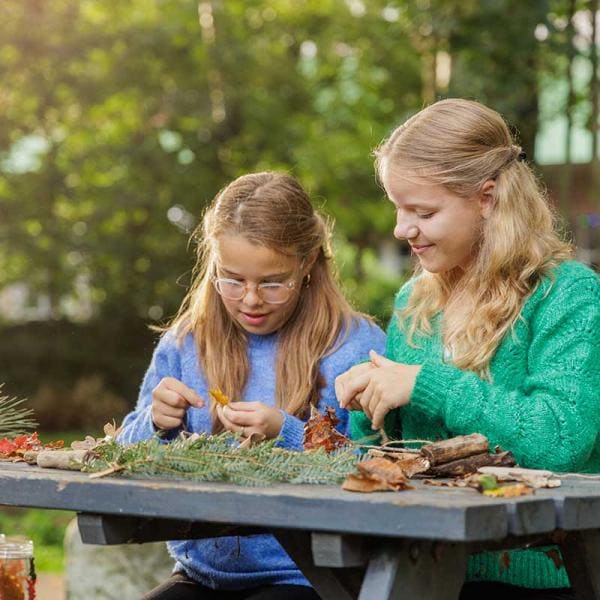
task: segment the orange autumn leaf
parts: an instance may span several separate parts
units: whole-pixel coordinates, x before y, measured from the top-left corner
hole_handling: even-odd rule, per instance
[[[210,395],[216,402],[222,406],[226,406],[230,401],[227,395],[222,392],[219,388],[212,388],[208,390]]]
[[[310,418],[304,426],[304,439],[303,446],[305,450],[314,450],[320,448],[324,448],[328,453],[353,443],[348,438],[335,429],[335,426],[338,422],[334,409],[327,406],[325,415],[320,414],[316,409],[312,408],[312,413]]]
[[[342,486],[343,490],[359,492],[390,491],[399,491],[413,489],[407,482],[407,478],[399,465],[385,458],[378,457],[378,458],[369,459],[358,463],[357,467],[359,471],[359,475],[349,475],[344,482]]]
[[[400,465],[385,458],[373,458],[358,463],[357,468],[363,476],[384,480],[394,487],[401,487],[407,482],[407,478]]]
[[[396,491],[396,489],[384,480],[370,478],[360,475],[356,475],[350,474],[345,480],[342,485],[342,489],[347,491],[367,493],[378,491]]]

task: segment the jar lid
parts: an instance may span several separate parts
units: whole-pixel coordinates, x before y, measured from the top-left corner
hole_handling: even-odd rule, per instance
[[[23,558],[28,558],[33,556],[33,541],[23,536],[12,536],[10,537],[0,534],[0,559]]]

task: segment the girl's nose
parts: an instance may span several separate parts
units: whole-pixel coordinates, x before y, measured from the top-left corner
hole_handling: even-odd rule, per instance
[[[394,229],[394,236],[398,239],[413,239],[417,237],[419,232],[418,228],[414,225],[398,221]]]
[[[262,299],[259,292],[257,285],[247,285],[245,294],[242,300],[244,304],[250,307],[255,306],[262,304]]]

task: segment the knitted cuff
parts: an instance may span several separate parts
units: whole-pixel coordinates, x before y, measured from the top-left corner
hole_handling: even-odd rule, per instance
[[[276,446],[294,450],[303,450],[304,430],[304,422],[296,417],[289,414],[282,410],[280,411],[284,418],[282,427],[279,433],[279,440],[277,441]]]

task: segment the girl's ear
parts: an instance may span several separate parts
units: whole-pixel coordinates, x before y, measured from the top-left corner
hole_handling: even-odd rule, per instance
[[[496,184],[494,180],[490,179],[483,184],[479,195],[479,205],[481,214],[484,219],[487,219],[492,213],[496,200],[494,192]]]
[[[303,278],[310,273],[311,270],[317,259],[320,249],[316,249],[302,261],[302,276]]]

